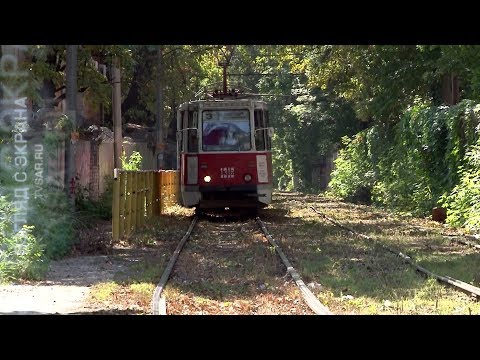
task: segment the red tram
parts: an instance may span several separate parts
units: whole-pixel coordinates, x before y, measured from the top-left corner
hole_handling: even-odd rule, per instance
[[[187,207],[196,207],[197,212],[206,209],[214,209],[218,210],[244,208],[255,211],[268,205],[272,198],[272,167],[271,138],[273,134],[273,128],[269,127],[268,108],[264,101],[253,98],[243,97],[233,91],[228,96],[215,94],[209,99],[192,101],[180,105],[177,114],[177,166],[180,171],[181,204]]]

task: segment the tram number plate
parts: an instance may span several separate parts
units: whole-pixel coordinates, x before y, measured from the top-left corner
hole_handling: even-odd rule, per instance
[[[234,167],[221,167],[220,170],[220,178],[225,179],[234,178],[235,174],[235,170]]]

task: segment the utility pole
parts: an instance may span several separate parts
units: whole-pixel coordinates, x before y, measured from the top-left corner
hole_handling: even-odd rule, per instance
[[[229,66],[229,62],[227,61],[223,62],[220,62],[219,65],[220,66],[223,68],[223,94],[226,95],[228,91],[227,82],[227,67]]]
[[[73,129],[71,131],[76,128],[76,120],[77,111],[76,113],[77,97],[77,63],[78,45],[67,45],[66,52],[66,114],[69,120],[71,121]],[[66,161],[65,182],[65,188],[69,201],[74,208],[75,202],[75,175],[76,171],[75,166],[75,155],[74,146],[72,143],[71,134],[67,132],[67,137],[65,143],[65,157]]]
[[[233,55],[235,48],[235,46],[225,46],[225,49],[220,49],[223,55],[223,59],[219,60],[218,62],[218,66],[222,67],[223,71],[223,95],[227,95],[228,91],[227,80],[227,68],[230,64],[231,59]]]
[[[122,154],[122,129],[121,106],[121,78],[119,66],[119,60],[116,56],[113,60],[112,69],[112,112],[113,116],[114,138],[114,168],[121,168],[121,162],[120,158]]]
[[[156,127],[156,150],[158,151],[157,156],[157,166],[160,170],[164,168],[164,154],[165,146],[163,130],[163,87],[164,75],[163,52],[163,46],[158,44],[157,51],[157,66],[156,89],[156,112],[157,116]]]

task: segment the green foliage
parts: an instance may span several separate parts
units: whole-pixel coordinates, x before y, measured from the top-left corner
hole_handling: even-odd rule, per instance
[[[319,46],[307,48],[308,54],[304,61],[304,67],[309,76],[309,82],[311,87],[319,87],[326,91],[332,91],[338,96],[352,103],[359,118],[365,121],[375,120],[379,122],[396,121],[398,117],[407,106],[412,103],[415,96],[428,94],[429,86],[422,75],[432,70],[431,52],[421,52],[415,45],[401,46],[358,45],[356,46]]]
[[[87,222],[92,218],[100,218],[106,220],[110,220],[112,216],[113,182],[112,176],[105,176],[106,188],[98,200],[93,200],[89,194],[88,189],[80,187],[77,189],[75,201],[77,213],[76,214],[77,219],[85,218]]]
[[[130,46],[118,45],[78,45],[78,52],[77,72],[78,76],[78,88],[85,96],[85,100],[91,104],[95,105],[102,104],[108,108],[111,103],[111,86],[108,80],[102,73],[97,70],[94,59],[107,64],[111,64],[113,56],[119,57],[122,68],[126,76],[122,77],[122,81],[126,81],[131,80],[128,76],[129,71],[132,67],[132,56]],[[33,100],[34,105],[42,107],[47,100],[56,96],[54,89],[61,89],[65,84],[65,75],[66,45],[33,45],[29,47],[26,61],[23,65],[29,69],[29,76],[28,87],[26,91],[27,96]],[[45,84],[52,84],[48,93],[45,91]]]
[[[465,151],[475,142],[478,135],[474,130],[478,120],[476,103],[480,98],[480,45],[316,45],[236,45],[228,70],[229,85],[249,88],[254,92],[271,94],[265,99],[269,104],[271,125],[276,129],[273,141],[274,184],[280,189],[316,190],[312,177],[313,165],[337,147],[343,135],[352,136],[362,128],[371,127],[349,143],[338,161],[332,188],[344,197],[355,199],[372,197],[373,201],[396,208],[425,214],[466,175],[458,171],[465,163]],[[173,140],[176,111],[179,104],[194,98],[197,91],[209,84],[222,82],[222,71],[218,64],[227,49],[223,45],[81,45],[78,54],[78,74],[79,88],[86,96],[86,101],[104,105],[108,120],[111,94],[108,79],[96,69],[95,60],[109,64],[114,56],[119,58],[122,75],[122,111],[125,121],[152,126],[157,118],[156,88],[162,84],[165,135]],[[52,91],[65,85],[65,45],[34,45],[30,47],[28,61],[19,67],[29,70],[30,76],[26,92],[33,100],[35,108],[54,95]],[[442,107],[444,79],[456,74],[460,82],[460,98],[474,99],[449,108]],[[68,132],[64,129],[55,129],[59,132],[47,134],[46,142],[53,148]],[[124,157],[124,169],[138,169],[141,162],[135,156],[129,160]],[[163,54],[162,62],[157,57],[160,46]],[[13,86],[12,79],[2,78],[8,85]],[[91,212],[103,211],[90,204]],[[163,75],[158,77],[161,63]]]
[[[461,94],[463,99],[480,99],[480,65],[478,61],[480,46],[476,45],[361,45],[352,46],[337,45],[335,46],[297,46],[298,50],[305,53],[304,58],[294,57],[290,61],[308,74],[309,86],[313,88],[318,87],[326,91],[332,91],[338,96],[352,103],[359,118],[366,121],[397,123],[402,114],[420,98],[434,105],[440,105],[443,101],[441,92],[444,76],[453,74],[459,77]]]
[[[122,155],[120,158],[122,165],[122,169],[127,170],[141,170],[142,158],[141,154],[137,151],[133,151],[131,155],[127,157],[125,152],[124,149]]]
[[[273,45],[269,46],[237,46],[231,69],[232,73],[248,74],[248,76],[233,78],[239,83],[255,92],[271,94],[265,99],[269,106],[270,126],[275,127],[275,134],[272,140],[272,153],[274,186],[282,190],[316,190],[317,184],[312,182],[313,164],[323,157],[328,156],[343,135],[351,135],[358,130],[358,122],[351,106],[343,100],[327,92],[308,87],[308,77],[302,74],[302,70],[299,66],[303,56],[309,56],[308,48],[297,49],[297,47]]]
[[[462,97],[468,99],[480,99],[480,65],[478,61],[480,54],[480,46],[476,45],[448,45],[432,46],[434,45],[422,47],[428,51],[435,51],[438,55],[438,59],[436,62],[436,69],[433,75],[437,77],[437,78],[443,74],[451,73],[457,75],[461,81],[461,87]]]
[[[74,228],[75,220],[73,213],[71,204],[63,190],[52,186],[44,189],[44,195],[34,199],[30,213],[30,217],[29,222],[35,226],[35,235],[40,244],[44,244],[45,254],[48,258],[58,259],[65,255],[69,252],[75,237],[75,232]]]
[[[66,137],[65,133],[58,131],[45,131],[44,133],[43,140],[43,144],[45,147],[46,153],[50,156],[54,156],[56,153],[62,141],[63,141],[67,138]]]
[[[458,182],[458,169],[463,165],[465,149],[473,143],[477,137],[473,124],[478,123],[475,119],[475,103],[465,100],[459,104],[451,107],[432,107],[422,104],[416,105],[406,112],[400,123],[395,128],[395,139],[392,146],[383,161],[379,163],[380,173],[379,181],[377,185],[377,200],[392,207],[425,215],[429,214],[432,208],[438,204],[440,197],[451,190]]]
[[[364,131],[355,135],[352,140],[346,136],[342,138],[342,142],[345,147],[341,150],[339,155],[335,162],[335,169],[332,174],[332,179],[329,185],[330,189],[335,195],[345,199],[366,202],[370,201],[369,195],[374,184],[375,178],[372,163],[371,164],[366,138],[369,131]]]
[[[426,216],[453,188],[459,182],[459,175],[467,182],[475,178],[475,174],[464,172],[465,150],[474,144],[479,137],[478,126],[480,116],[480,106],[469,100],[465,100],[455,106],[447,107],[446,106],[434,107],[419,102],[406,111],[399,123],[393,126],[378,124],[368,130],[357,134],[354,140],[345,142],[345,148],[341,150],[330,185],[332,193],[343,198],[355,197],[355,193],[370,189],[373,202],[399,210]],[[450,201],[451,206],[467,211],[454,201]],[[451,215],[452,223],[459,223],[454,219],[462,216]],[[456,197],[465,199],[464,193]]]
[[[63,178],[53,178],[56,174],[46,167],[46,160],[53,155],[61,138],[56,136],[63,133],[59,131],[47,131],[46,134],[52,134],[52,142],[48,144],[49,138],[44,139],[44,168],[39,175],[43,181],[40,185],[33,181],[37,180],[34,175],[37,171],[34,167],[39,162],[34,160],[34,151],[27,151],[28,159],[25,171],[28,175],[27,180],[21,184],[21,188],[29,189],[24,198],[19,198],[25,201],[22,207],[26,215],[26,223],[32,227],[29,233],[33,236],[27,238],[32,241],[32,247],[42,252],[44,259],[59,258],[68,253],[75,237],[74,226],[75,222],[72,213],[72,207],[64,190],[52,185],[57,181],[63,182]],[[0,185],[12,207],[14,203],[14,192],[20,185],[14,179],[11,171],[0,171]],[[5,158],[0,159],[5,164],[13,163],[14,146],[4,146],[2,154]],[[41,265],[46,264],[45,260]],[[53,182],[49,186],[48,182]]]
[[[294,90],[294,94],[297,95],[296,99],[285,107],[285,118],[288,131],[279,134],[284,135],[283,139],[289,146],[289,156],[292,160],[292,168],[294,176],[301,180],[297,186],[298,190],[314,190],[315,186],[312,182],[312,174],[313,164],[323,156],[328,156],[343,135],[352,134],[356,121],[352,110],[345,104],[330,98],[326,94],[319,91],[313,91],[306,89],[302,84]]]
[[[55,130],[64,131],[62,132],[69,133],[74,130],[74,125],[72,119],[65,115],[63,113],[58,119],[55,125]]]
[[[282,139],[277,132],[275,133],[272,140],[273,147],[272,152],[272,156],[273,176],[275,184],[274,185],[277,189],[287,191],[293,191],[293,177],[292,160],[282,152],[282,148],[280,144],[282,143]]]
[[[218,66],[213,51],[216,46],[188,45],[161,45],[163,57],[162,61],[163,69],[162,81],[163,85],[163,103],[164,127],[168,128],[172,125],[176,125],[175,119],[177,106],[183,102],[192,100],[199,89],[209,83],[221,80],[221,70]],[[153,126],[157,117],[156,100],[156,94],[158,82],[159,63],[158,58],[158,45],[130,45],[130,67],[122,70],[122,91],[124,100],[122,104],[122,113],[125,121],[149,126]]]
[[[43,246],[38,242],[33,234],[33,226],[25,226],[16,233],[13,230],[13,223],[12,219],[14,212],[13,206],[4,196],[0,196],[0,282],[14,280],[19,278],[34,279],[38,279],[42,277],[47,269],[47,262],[43,254]]]
[[[447,210],[447,223],[454,226],[463,227],[470,231],[477,233],[480,231],[480,139],[476,145],[472,146],[470,151],[466,153],[466,165],[460,167],[458,172],[460,180],[458,184],[454,188],[451,193],[442,198],[443,204]]]

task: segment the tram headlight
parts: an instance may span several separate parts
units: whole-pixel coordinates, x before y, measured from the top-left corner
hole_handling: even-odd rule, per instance
[[[211,181],[211,177],[208,175],[204,177],[204,181],[207,183],[209,183]]]
[[[244,178],[245,182],[250,182],[252,180],[252,176],[250,174],[246,174],[245,176],[244,174]]]

